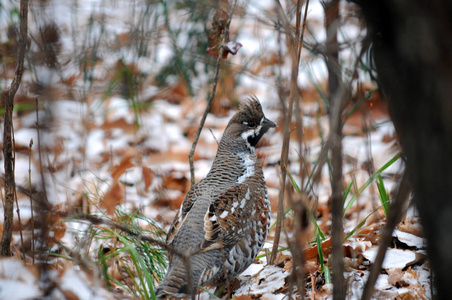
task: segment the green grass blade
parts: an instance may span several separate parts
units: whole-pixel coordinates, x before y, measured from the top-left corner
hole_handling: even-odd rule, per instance
[[[316,238],[317,248],[319,260],[321,272],[323,273],[324,271],[324,260],[323,251],[321,243],[320,234],[319,236],[319,231],[317,231],[316,236],[315,234]]]
[[[388,216],[389,202],[389,196],[384,185],[383,179],[382,178],[380,174],[377,179],[377,185],[379,193],[379,197],[382,204],[383,209],[386,217]]]
[[[325,266],[324,269],[325,283],[327,284],[331,283],[331,278],[329,268],[328,266]]]
[[[353,184],[353,179],[347,187],[344,193],[344,197],[343,204],[345,204],[346,199],[348,196],[350,192],[351,188]]]
[[[310,209],[306,209],[309,217],[316,228],[322,239],[323,240],[325,240],[326,239],[323,232],[322,231],[319,226],[316,219],[312,213]],[[301,193],[301,189],[300,188],[296,182],[292,175],[288,170],[287,173],[292,184],[296,192],[299,194]]]
[[[201,286],[197,287],[201,289],[204,291],[209,295],[209,299],[214,299],[219,300],[222,298],[220,298],[214,294],[209,291],[205,288]]]
[[[101,273],[104,278],[105,282],[107,288],[111,288],[111,285],[110,281],[111,279],[107,271],[108,268],[107,263],[105,256],[105,255],[103,252],[103,248],[102,244],[99,248],[98,253],[98,257],[101,267]]]
[[[152,278],[146,267],[146,265],[143,259],[134,246],[125,238],[119,234],[115,233],[116,235],[121,241],[130,254],[134,266],[135,266],[137,273],[139,279],[143,290],[142,294],[146,300],[151,298],[155,300],[154,285]],[[149,288],[152,290],[148,291],[148,289]]]
[[[363,227],[368,218],[376,212],[378,211],[378,210],[381,206],[377,208],[363,219],[354,229],[347,234],[346,235],[344,239],[344,242],[348,240],[350,237],[354,235],[356,231]]]
[[[357,193],[353,195],[353,196],[348,203],[344,210],[344,217],[350,208],[354,203],[359,195],[369,186],[372,181],[376,179],[379,175],[396,161],[401,157],[401,152],[399,152],[384,165],[378,170],[367,180],[365,184],[358,189]]]
[[[297,193],[297,194],[301,194],[301,190],[299,186],[296,182],[291,173],[287,170],[287,173],[291,182],[292,185]]]

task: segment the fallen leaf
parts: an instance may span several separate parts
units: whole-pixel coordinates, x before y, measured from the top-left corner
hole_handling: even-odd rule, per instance
[[[304,258],[305,260],[309,260],[317,257],[318,256],[317,243],[315,246],[304,250]],[[331,247],[332,243],[331,238],[321,242],[321,247],[325,258],[328,257],[329,254],[331,250]]]
[[[110,130],[115,128],[119,128],[123,130],[123,131],[127,133],[132,134],[136,133],[138,129],[137,125],[135,123],[131,123],[131,124],[126,121],[125,118],[120,118],[113,121],[109,121],[107,120],[102,124],[101,128],[105,130]]]
[[[293,267],[293,260],[289,260],[284,266],[284,270],[287,272],[291,272]],[[306,260],[305,265],[307,262]],[[305,268],[306,270],[306,265]]]
[[[411,218],[404,220],[398,225],[398,229],[401,231],[412,234],[419,237],[424,237],[422,229],[421,224],[415,220]]]
[[[274,265],[277,266],[283,267],[284,262],[291,260],[291,256],[280,252],[277,256],[275,260]]]
[[[305,273],[307,274],[311,274],[315,272],[319,269],[319,266],[316,261],[312,260],[306,260],[304,264]],[[290,262],[293,262],[291,261],[289,261],[286,265],[286,266],[289,265]],[[286,267],[285,268],[286,270]]]
[[[393,237],[398,238],[396,239],[410,247],[415,247],[418,249],[422,249],[426,248],[426,242],[424,238],[417,236],[413,234],[401,231],[396,229],[393,233]]]
[[[387,271],[389,276],[388,277],[388,283],[394,286],[397,286],[398,283],[400,287],[405,285],[401,285],[400,282],[404,273],[401,268],[397,268],[395,269],[388,269]]]
[[[218,58],[222,44],[223,40],[224,34],[228,20],[230,5],[227,0],[221,0],[218,7],[215,12],[212,23],[212,27],[210,32],[208,36],[209,43],[206,51],[210,56],[214,58]],[[235,55],[242,46],[242,44],[235,42],[230,42],[229,39],[229,33],[228,33],[224,42],[225,43],[221,59],[226,59],[229,53]]]
[[[190,183],[188,179],[183,175],[172,172],[168,176],[164,176],[162,179],[162,186],[166,189],[174,190],[178,190],[184,193],[187,193],[190,187]]]
[[[120,203],[122,202],[124,195],[124,189],[123,184],[117,181],[115,181],[115,182],[107,192],[104,196],[100,204],[101,207],[106,209],[108,214],[113,215],[115,211],[116,206]]]
[[[386,252],[385,258],[382,265],[382,269],[397,268],[404,268],[417,262],[416,253],[412,251],[406,250],[388,248]],[[362,255],[368,260],[374,263],[377,253],[379,247],[373,247],[363,252]]]
[[[114,181],[117,181],[122,174],[129,168],[135,166],[135,165],[132,161],[132,159],[138,156],[138,151],[132,148],[130,148],[126,150],[121,159],[120,164],[113,167],[111,175],[112,175]]]
[[[321,289],[316,292],[315,293],[315,299],[328,299],[331,297],[333,290],[333,286],[330,282],[330,284],[327,284],[323,285]]]
[[[348,241],[344,243],[345,255],[349,257],[356,257],[360,254],[364,252],[366,250],[372,247],[372,242],[366,240],[358,239],[349,239]]]
[[[72,300],[79,300],[79,298],[73,291],[69,290],[62,290],[61,288],[61,292],[63,293],[65,299]]]
[[[405,291],[406,292],[402,293],[396,297],[396,300],[417,300],[419,299],[413,292],[409,290],[405,290]]]
[[[237,300],[251,300],[252,298],[250,296],[246,295],[241,295],[237,296],[235,296],[233,297]]]
[[[260,272],[253,276],[243,283],[241,287],[234,293],[237,295],[246,295],[254,297],[256,296],[260,296],[266,293],[272,293],[284,287],[285,283],[285,278],[291,274],[283,269],[272,265],[266,265]]]
[[[152,183],[154,175],[153,174],[152,170],[147,167],[142,167],[142,171],[143,179],[145,186],[145,190],[147,193],[150,186]]]
[[[412,278],[418,279],[419,276],[418,275],[417,271],[413,270],[411,266],[405,271],[409,273],[414,277]]]

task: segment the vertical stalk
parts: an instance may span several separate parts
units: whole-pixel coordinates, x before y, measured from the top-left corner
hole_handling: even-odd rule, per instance
[[[20,0],[20,31],[18,43],[18,48],[17,59],[14,78],[11,84],[6,91],[2,93],[2,99],[5,109],[4,119],[3,148],[4,161],[5,179],[5,195],[4,218],[4,227],[0,244],[0,254],[3,256],[10,256],[11,252],[10,248],[12,238],[13,212],[15,192],[14,165],[14,149],[12,136],[13,130],[13,124],[12,115],[14,103],[14,98],[21,82],[24,66],[24,60],[27,40],[28,20],[28,0]]]
[[[302,40],[300,40],[299,32],[297,29],[297,35],[293,35],[288,21],[279,0],[276,0],[276,7],[279,20],[281,21],[285,31],[288,47],[288,51],[292,60],[291,67],[290,90],[290,96],[287,111],[287,115],[284,116],[284,132],[282,149],[281,154],[281,179],[279,196],[278,201],[278,211],[275,235],[274,241],[272,249],[272,253],[269,264],[273,264],[276,258],[278,248],[279,244],[284,216],[284,197],[285,191],[287,170],[289,145],[290,139],[290,128],[292,117],[294,102],[299,101],[300,97],[297,81],[298,81],[299,66],[299,50],[301,53],[301,48]],[[297,24],[300,24],[300,16],[297,16]],[[296,10],[301,12],[301,4],[298,3],[299,9]]]
[[[329,0],[323,2],[325,11],[326,45],[326,61],[328,72],[329,105],[330,125],[331,131],[329,139],[331,143],[332,183],[332,256],[331,265],[332,269],[333,295],[333,299],[338,300],[345,299],[345,292],[346,290],[344,278],[343,247],[343,195],[342,172],[342,103],[346,96],[341,76],[341,70],[339,62],[339,46],[337,37],[340,20],[339,15],[339,0]]]
[[[31,139],[29,145],[30,154],[29,155],[29,168],[28,172],[29,178],[29,186],[30,200],[31,220],[31,247],[32,263],[34,266],[35,262],[35,246],[34,225],[34,216],[33,201],[32,196],[31,175],[31,165],[32,151],[33,139]]]

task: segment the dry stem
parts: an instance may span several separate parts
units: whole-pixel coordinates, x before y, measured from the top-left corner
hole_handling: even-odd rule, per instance
[[[291,56],[292,60],[290,90],[291,92],[287,111],[287,115],[284,116],[284,132],[282,149],[281,154],[281,181],[278,202],[278,211],[276,228],[274,241],[270,260],[270,264],[274,263],[279,245],[282,226],[284,215],[284,198],[286,181],[289,145],[290,137],[290,130],[293,108],[293,103],[299,100],[300,96],[297,83],[298,75],[298,63],[299,65],[298,49],[300,49],[302,42],[297,35],[295,38],[291,33],[290,24],[286,17],[279,0],[275,0],[277,8],[278,17],[281,21],[285,30],[286,35],[289,46],[288,50]]]
[[[4,218],[4,227],[1,242],[1,255],[6,256],[11,256],[11,251],[10,249],[12,237],[13,211],[15,192],[14,163],[14,150],[12,138],[13,126],[12,114],[14,103],[14,98],[21,82],[24,66],[24,60],[27,40],[28,22],[28,0],[21,0],[20,5],[20,31],[18,45],[18,52],[14,78],[8,89],[2,93],[2,98],[5,109],[3,142],[4,165],[5,173],[5,195]]]

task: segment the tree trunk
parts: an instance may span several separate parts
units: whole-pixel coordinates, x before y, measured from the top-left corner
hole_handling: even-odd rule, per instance
[[[424,1],[420,0],[383,0],[379,1],[367,0],[358,0],[368,24],[369,34],[373,44],[374,59],[380,83],[388,100],[392,118],[407,160],[407,171],[415,191],[414,200],[420,214],[428,244],[428,254],[432,267],[438,299],[448,299],[452,293],[452,284],[448,281],[452,267],[452,200],[450,191],[452,180],[452,20],[452,2],[443,0]]]

